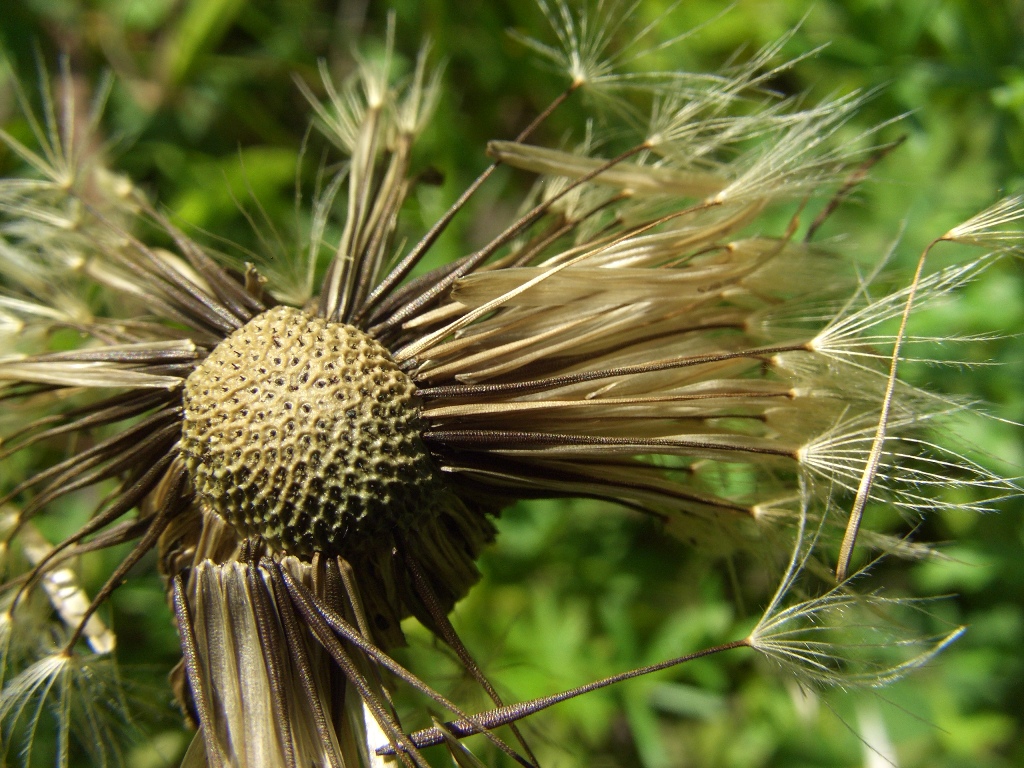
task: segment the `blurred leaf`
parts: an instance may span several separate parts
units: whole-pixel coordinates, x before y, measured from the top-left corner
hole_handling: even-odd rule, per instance
[[[162,49],[162,66],[165,84],[174,87],[180,86],[200,62],[203,55],[211,51],[226,32],[245,5],[245,0],[187,0],[180,17],[165,40]]]

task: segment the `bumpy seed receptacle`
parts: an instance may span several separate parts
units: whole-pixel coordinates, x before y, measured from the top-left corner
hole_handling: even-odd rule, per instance
[[[221,342],[185,381],[182,454],[201,504],[227,521],[244,538],[259,537],[270,551],[309,557],[316,553],[342,557],[358,567],[364,600],[374,606],[379,629],[393,628],[409,611],[426,618],[405,567],[395,567],[395,544],[404,543],[403,557],[416,557],[446,609],[451,607],[479,577],[473,561],[495,532],[485,511],[470,507],[447,489],[423,442],[414,382],[398,368],[385,348],[359,328],[314,317],[292,307],[276,307],[261,314]]]

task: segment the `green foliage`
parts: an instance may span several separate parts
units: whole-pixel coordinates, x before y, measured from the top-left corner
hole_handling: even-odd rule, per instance
[[[1020,503],[1007,504],[1004,514],[980,517],[945,511],[916,526],[915,539],[951,542],[944,559],[878,569],[878,577],[914,594],[958,593],[936,609],[952,624],[968,624],[968,633],[928,668],[881,693],[805,691],[740,650],[591,694],[539,715],[523,727],[545,765],[718,766],[878,765],[855,736],[881,721],[899,766],[1006,768],[1024,763],[1024,557]],[[113,165],[143,184],[179,223],[253,250],[262,248],[241,210],[302,230],[293,206],[297,169],[308,201],[321,152],[314,138],[300,157],[309,111],[291,77],[318,88],[317,59],[324,58],[340,73],[351,67],[353,38],[381,39],[385,26],[383,4],[272,0],[184,0],[180,2],[26,0],[4,8],[0,37],[8,67],[0,73],[0,124],[17,137],[27,132],[14,100],[14,80],[30,85],[39,67],[67,55],[77,87],[88,93],[105,70],[116,77],[105,125]],[[652,68],[714,71],[739,48],[756,49],[799,25],[782,54],[795,57],[826,43],[828,47],[775,78],[773,89],[814,98],[861,89],[875,94],[836,139],[843,142],[882,122],[881,141],[907,138],[824,229],[825,238],[855,232],[847,246],[871,262],[895,242],[895,262],[908,268],[928,241],[1005,193],[1024,191],[1024,13],[1014,0],[867,0],[818,2],[741,0],[733,9],[643,63]],[[598,504],[538,502],[517,505],[501,519],[499,542],[484,558],[485,579],[457,609],[454,624],[508,700],[522,700],[745,635],[736,621],[730,579],[758,579],[757,572],[712,567],[661,535],[653,522]],[[547,31],[539,11],[529,3],[395,0],[397,49],[410,61],[425,37],[446,69],[439,111],[417,150],[416,168],[443,173],[439,186],[421,186],[407,220],[428,227],[486,163],[486,140],[511,138],[565,86],[564,74],[548,71],[504,32],[508,27],[543,37]],[[944,392],[981,397],[1003,419],[1024,421],[1024,288],[1020,261],[1006,259],[952,303],[918,316],[913,330],[926,336],[999,332],[999,337],[935,352],[979,367],[908,366],[911,379]],[[162,589],[155,578],[118,592],[114,601],[125,677],[158,678],[175,662],[178,651]],[[453,259],[504,225],[528,184],[527,175],[501,171],[454,223],[436,252]],[[1013,475],[1024,463],[1023,431],[1004,421],[982,420],[964,433],[985,465]],[[669,39],[714,18],[720,3],[689,0],[672,9],[664,0],[643,0],[626,29],[658,23],[657,39]],[[170,716],[165,731],[153,731],[127,761],[138,768],[174,763],[188,744]],[[411,627],[410,664],[427,662],[464,694],[472,688],[421,630]],[[580,134],[588,112],[577,102],[557,112],[542,128],[536,143],[553,144]],[[489,763],[501,760],[479,736],[468,744]],[[0,149],[0,171],[14,171],[20,160]],[[775,585],[761,584],[766,600]]]

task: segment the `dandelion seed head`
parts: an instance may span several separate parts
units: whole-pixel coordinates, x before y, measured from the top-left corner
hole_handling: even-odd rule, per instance
[[[198,496],[237,529],[242,538],[255,534],[282,551],[310,556],[315,551],[348,555],[378,539],[393,527],[408,529],[433,512],[438,481],[419,434],[421,428],[414,400],[414,384],[380,344],[353,326],[325,322],[292,308],[278,307],[258,316],[223,341],[189,377],[185,385],[182,451]]]
[[[771,569],[796,533],[794,555],[776,596],[745,644],[807,680],[840,685],[884,683],[925,662],[957,633],[930,633],[917,643],[889,633],[882,641],[909,651],[894,661],[877,661],[870,623],[844,624],[860,607],[879,612],[896,604],[855,596],[849,581],[815,599],[795,587],[796,574],[820,568],[814,544],[837,540],[843,505],[874,472],[870,500],[908,510],[983,509],[1020,490],[961,453],[941,448],[928,432],[964,404],[889,381],[879,347],[902,344],[877,328],[905,313],[960,288],[993,258],[937,272],[901,292],[842,275],[843,253],[795,238],[805,199],[830,193],[863,157],[870,132],[837,147],[838,134],[863,99],[854,93],[812,108],[765,92],[785,37],[720,75],[620,74],[623,56],[609,52],[635,5],[596,0],[577,11],[561,0],[540,3],[558,42],[527,44],[569,73],[570,87],[516,139],[487,145],[494,163],[411,249],[400,242],[406,201],[418,182],[412,146],[438,99],[439,77],[424,46],[408,78],[395,76],[392,19],[382,57],[358,60],[353,76],[338,84],[320,67],[322,100],[299,82],[327,142],[304,231],[281,238],[267,210],[247,215],[265,251],[299,255],[293,276],[247,264],[225,268],[219,255],[175,225],[128,180],[77,149],[87,145],[48,97],[43,120],[30,119],[38,149],[0,135],[36,178],[0,181],[0,274],[12,288],[0,295],[0,329],[19,338],[0,342],[0,400],[26,406],[0,445],[0,459],[48,445],[71,445],[68,457],[29,471],[0,503],[17,502],[24,511],[0,535],[28,559],[25,608],[11,614],[14,590],[0,596],[0,647],[39,617],[43,641],[18,658],[0,696],[0,728],[34,733],[45,703],[55,701],[65,723],[74,691],[101,702],[115,687],[89,683],[115,645],[95,611],[153,549],[173,604],[183,653],[174,688],[210,764],[345,764],[390,761],[367,751],[386,742],[408,765],[422,764],[392,706],[387,671],[460,717],[464,714],[386,655],[405,641],[401,622],[412,614],[454,651],[501,711],[503,705],[460,641],[447,615],[480,576],[475,561],[497,534],[493,519],[517,499],[574,497],[610,502],[663,523],[662,530],[709,556],[751,555]],[[446,228],[499,163],[535,175],[534,191],[505,230],[458,260],[418,273]],[[591,120],[570,151],[528,144],[534,127],[583,86],[617,90],[634,145],[609,158],[599,155],[623,137]],[[67,497],[84,490],[97,504],[83,525],[62,541],[34,540],[33,518],[58,513]],[[91,601],[78,585],[73,557],[127,543],[134,546]],[[1020,219],[1020,201],[1011,201],[946,234],[949,240],[1003,243],[1006,226]],[[915,558],[926,548],[865,530],[866,546]],[[52,352],[46,334],[73,328],[82,344]],[[967,503],[942,498],[951,488],[977,494]],[[776,214],[792,216],[778,232]]]

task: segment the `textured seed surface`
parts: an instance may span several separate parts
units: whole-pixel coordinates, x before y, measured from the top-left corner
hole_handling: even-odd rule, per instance
[[[412,381],[395,365],[385,348],[357,328],[312,317],[294,308],[278,307],[259,315],[222,342],[186,380],[182,452],[199,497],[245,536],[258,535],[279,550],[306,555],[319,551],[344,555],[396,525],[407,527],[428,510],[435,473],[421,439]]]

